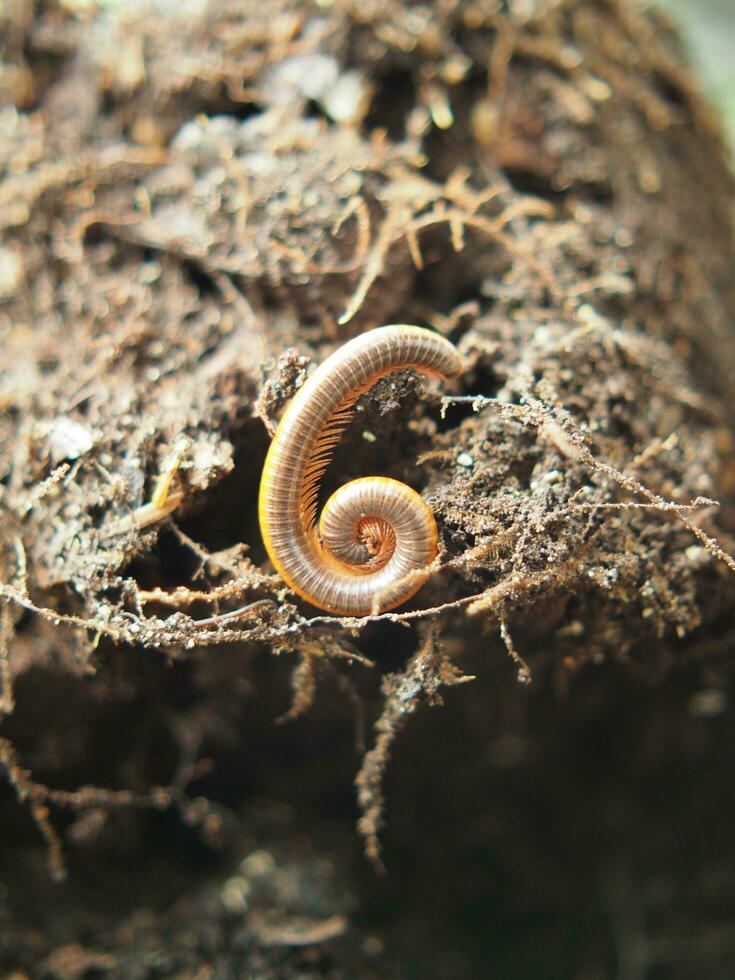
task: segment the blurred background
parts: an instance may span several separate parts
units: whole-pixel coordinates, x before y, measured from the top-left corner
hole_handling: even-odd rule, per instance
[[[681,26],[691,59],[706,92],[721,111],[731,144],[735,154],[735,60],[732,55],[735,48],[735,0],[658,0],[657,5],[668,13]]]

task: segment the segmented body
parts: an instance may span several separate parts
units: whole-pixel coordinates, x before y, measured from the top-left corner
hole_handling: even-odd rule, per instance
[[[338,489],[326,503],[317,529],[316,510],[319,483],[335,446],[353,413],[356,400],[381,378],[399,369],[412,369],[431,376],[448,377],[460,372],[462,363],[456,349],[441,336],[416,326],[394,325],[375,329],[351,340],[329,357],[307,380],[287,408],[273,438],[263,470],[259,499],[259,518],[264,542],[274,567],[294,591],[314,605],[335,614],[360,616],[393,608],[409,599],[422,585],[437,551],[438,533],[432,512],[415,490],[393,479],[374,477],[355,480]]]

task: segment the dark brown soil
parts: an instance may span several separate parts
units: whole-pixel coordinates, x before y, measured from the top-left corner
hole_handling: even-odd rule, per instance
[[[152,10],[68,0],[8,0],[0,10],[0,770],[0,975],[9,978],[519,978],[731,979],[735,949],[734,714],[730,703],[735,601],[735,297],[732,178],[717,125],[684,64],[677,39],[660,16],[623,0],[284,0],[159,4]],[[355,333],[390,321],[430,325],[458,344],[468,371],[444,392],[397,376],[366,395],[327,475],[326,489],[367,473],[395,476],[422,491],[442,533],[441,565],[407,609],[349,622],[304,606],[268,568],[257,524],[257,487],[272,424],[314,363]],[[196,621],[258,601],[245,615],[202,627]]]

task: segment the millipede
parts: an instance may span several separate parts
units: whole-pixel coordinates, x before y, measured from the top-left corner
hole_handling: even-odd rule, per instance
[[[432,331],[412,325],[391,325],[373,329],[343,344],[314,371],[290,402],[276,430],[264,464],[259,493],[259,519],[264,545],[275,569],[294,592],[313,605],[332,614],[358,616],[390,610],[411,598],[425,582],[438,549],[438,531],[432,511],[416,491],[399,481],[384,477],[366,477],[347,482],[328,499],[317,522],[317,507],[320,482],[343,431],[353,417],[356,401],[384,376],[407,368],[439,379],[452,377],[462,370],[461,358],[452,343]]]

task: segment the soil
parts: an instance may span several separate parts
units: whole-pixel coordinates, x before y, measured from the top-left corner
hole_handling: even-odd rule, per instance
[[[530,978],[731,978],[735,946],[734,715],[731,704],[735,585],[735,297],[732,176],[720,131],[663,16],[623,0],[286,0],[124,5],[63,0],[7,0],[0,12],[0,763],[0,972],[9,978]],[[257,485],[273,424],[312,366],[354,334],[391,321],[431,326],[458,346],[467,371],[444,388],[395,375],[365,395],[327,473],[324,492],[358,475],[390,475],[417,488],[435,511],[443,545],[435,573],[406,608],[351,621],[305,606],[269,568],[257,525]]]

